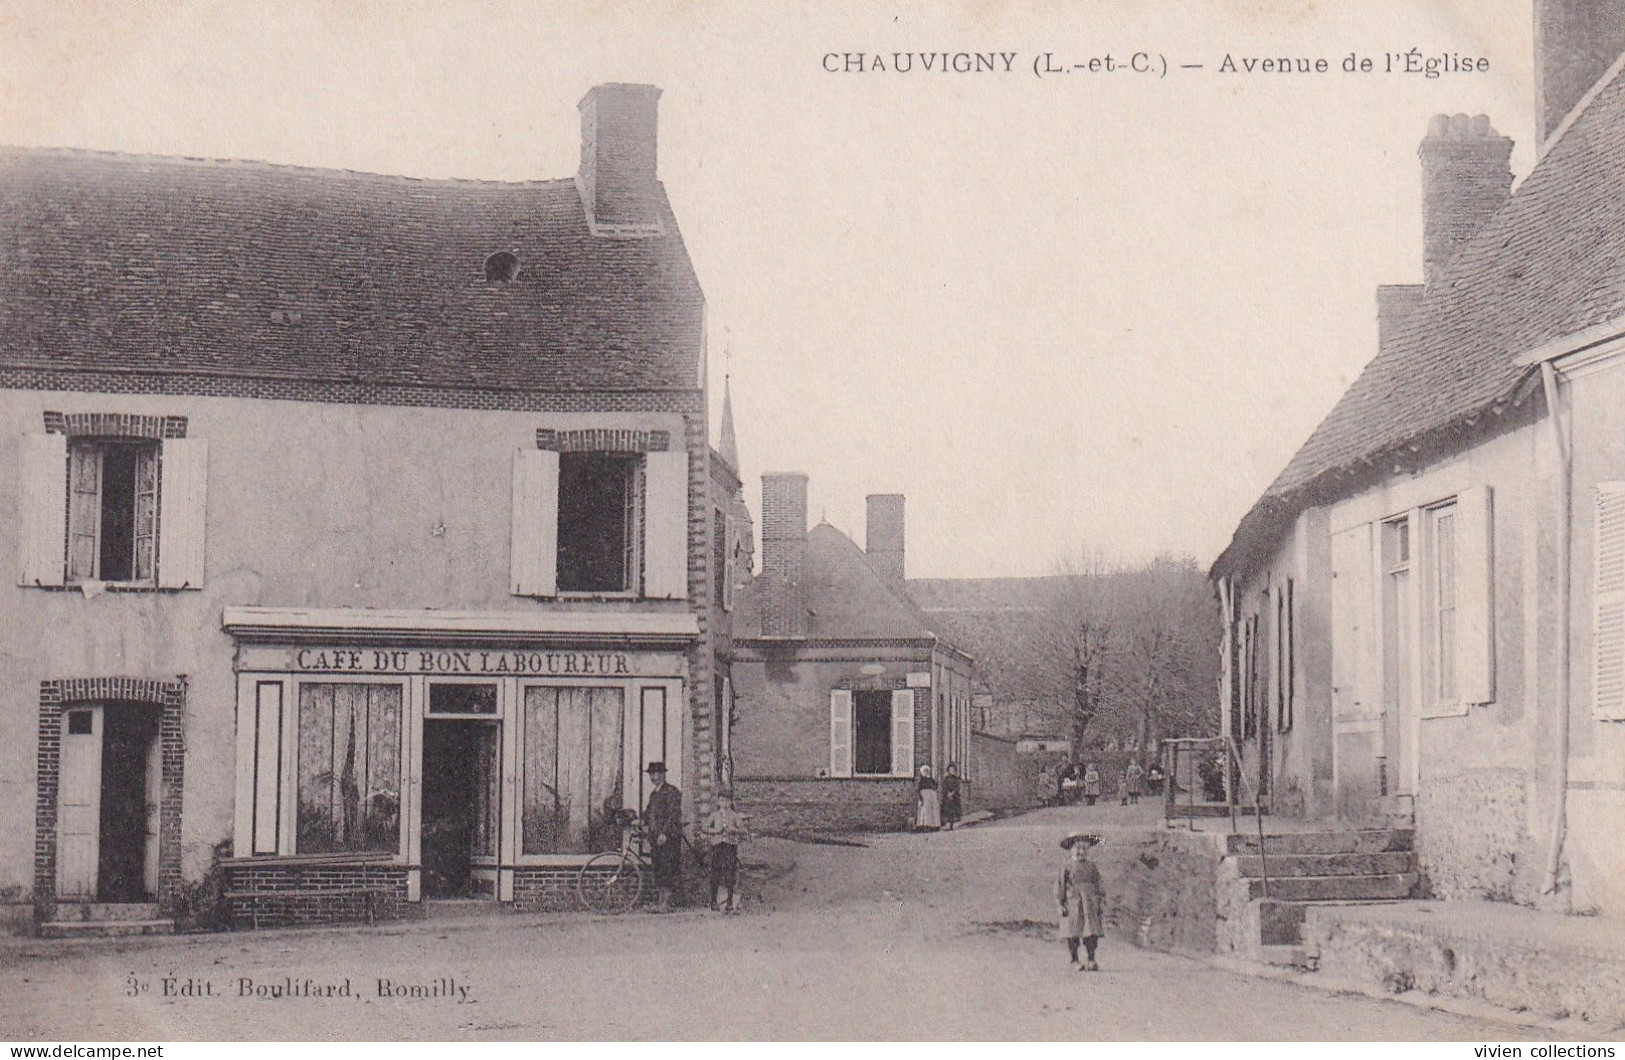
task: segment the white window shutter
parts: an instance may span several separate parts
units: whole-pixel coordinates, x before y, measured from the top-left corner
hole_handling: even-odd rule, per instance
[[[830,776],[835,777],[851,777],[853,768],[853,696],[849,690],[832,690],[830,694]]]
[[[1366,524],[1335,534],[1332,539],[1333,584],[1332,589],[1333,692],[1334,716],[1356,715],[1367,705],[1364,675],[1366,656],[1364,649],[1371,619],[1372,526]]]
[[[1600,720],[1625,720],[1625,482],[1603,482],[1596,485],[1594,516],[1594,562],[1593,713]]]
[[[207,441],[203,439],[172,439],[163,441],[160,452],[161,466],[159,490],[158,563],[158,585],[162,588],[201,588],[204,581],[207,465]]]
[[[515,452],[513,472],[511,522],[511,591],[513,595],[544,597],[557,596],[557,562],[559,453],[549,450],[522,449]]]
[[[1495,701],[1493,504],[1491,487],[1484,486],[1467,490],[1458,495],[1456,547],[1457,565],[1457,678],[1462,703],[1485,704]]]
[[[652,452],[645,455],[644,597],[664,599],[687,599],[689,594],[688,579],[688,454],[684,452]]]
[[[891,693],[892,754],[891,771],[894,775],[909,775],[913,773],[914,749],[915,695],[912,690],[898,690]]]
[[[20,538],[19,543],[19,581],[23,586],[60,586],[65,583],[67,476],[67,439],[62,434],[30,434],[21,437],[19,459]]]

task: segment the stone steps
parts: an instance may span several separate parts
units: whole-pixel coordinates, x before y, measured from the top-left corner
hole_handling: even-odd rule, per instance
[[[1407,828],[1380,828],[1376,829],[1351,829],[1316,832],[1290,832],[1265,835],[1263,849],[1265,856],[1292,855],[1369,854],[1396,852],[1411,852],[1414,848],[1414,830]],[[1256,855],[1260,853],[1259,838],[1256,834],[1237,832],[1226,837],[1226,855]]]
[[[1267,882],[1260,878],[1243,878],[1248,899],[1271,899],[1296,902],[1341,902],[1400,899],[1410,897],[1419,881],[1415,872],[1352,875],[1271,877]]]
[[[40,936],[47,938],[104,938],[172,934],[174,930],[174,920],[163,919],[159,920],[73,920],[48,922],[40,925]]]
[[[1343,876],[1380,875],[1411,872],[1414,868],[1414,855],[1409,852],[1310,854],[1279,854],[1269,851],[1264,857],[1254,854],[1233,855],[1232,861],[1240,875],[1247,877],[1260,877],[1266,874],[1272,881],[1279,878],[1307,876]]]
[[[1308,948],[1302,945],[1294,944],[1276,945],[1266,944],[1259,947],[1259,957],[1262,963],[1282,967],[1288,967],[1306,970],[1315,970],[1317,963],[1316,958],[1310,954]]]
[[[148,922],[161,920],[157,903],[59,902],[55,908],[55,922],[102,922],[125,921]]]

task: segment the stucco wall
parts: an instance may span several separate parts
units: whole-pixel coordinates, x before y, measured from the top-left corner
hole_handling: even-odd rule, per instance
[[[1621,873],[1620,836],[1625,827],[1625,721],[1598,720],[1593,710],[1594,620],[1594,488],[1597,483],[1625,481],[1625,364],[1616,359],[1578,373],[1564,389],[1573,462],[1570,740],[1570,773],[1568,782],[1566,863],[1572,881],[1574,909],[1625,917],[1625,873]]]
[[[1536,422],[1483,441],[1461,454],[1411,473],[1391,475],[1382,484],[1336,504],[1329,509],[1329,531],[1377,521],[1487,485],[1492,491],[1492,546],[1495,700],[1436,717],[1420,710],[1414,731],[1415,774],[1414,797],[1418,858],[1432,892],[1441,897],[1488,897],[1531,903],[1537,900],[1542,847],[1549,832],[1550,778],[1555,767],[1552,705],[1556,700],[1554,625],[1550,620],[1550,589],[1555,568],[1555,493],[1549,473],[1551,456],[1542,424]],[[1390,792],[1405,793],[1413,786],[1403,772],[1412,748],[1394,745],[1408,736],[1400,726],[1390,726],[1375,744],[1389,759]],[[1366,670],[1373,688],[1382,688],[1381,648]],[[1389,806],[1406,809],[1403,795]]]
[[[112,411],[189,417],[188,437],[208,440],[206,576],[202,589],[177,592],[109,592],[98,596],[17,586],[19,485],[15,472],[0,475],[0,640],[0,887],[28,888],[32,869],[37,705],[41,680],[89,676],[188,677],[183,871],[192,879],[203,874],[215,845],[231,833],[234,777],[232,641],[219,628],[225,605],[501,611],[557,608],[688,611],[687,601],[563,603],[514,597],[508,594],[512,453],[533,446],[538,427],[623,426],[665,430],[690,450],[690,556],[703,555],[709,539],[703,410],[697,395],[655,396],[648,412],[572,413],[345,405],[248,399],[0,391],[0,467],[16,468],[20,435],[43,432],[43,411]],[[711,694],[708,651],[690,653],[694,723],[708,731]],[[691,567],[691,593],[703,592],[706,564]],[[690,741],[690,775],[699,775],[701,750]],[[581,396],[560,395],[560,407],[581,407]]]

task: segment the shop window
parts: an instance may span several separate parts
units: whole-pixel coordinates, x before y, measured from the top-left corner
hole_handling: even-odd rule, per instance
[[[599,593],[623,593],[634,589],[638,572],[641,519],[641,456],[600,453],[563,453],[559,461],[557,585],[560,592]]]
[[[399,684],[301,682],[297,722],[297,853],[399,852],[402,690]]]
[[[494,715],[498,712],[497,697],[497,686],[491,682],[475,683],[457,683],[436,681],[430,684],[428,710],[430,714],[469,715]]]
[[[523,854],[585,853],[613,847],[619,838],[615,813],[626,805],[628,736],[637,750],[637,734],[626,731],[623,690],[615,687],[526,687],[523,705]]]

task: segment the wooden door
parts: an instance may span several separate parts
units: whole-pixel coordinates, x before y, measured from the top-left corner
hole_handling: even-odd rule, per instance
[[[58,799],[58,838],[57,883],[58,896],[65,899],[94,900],[97,895],[99,868],[99,839],[101,816],[102,751],[104,712],[101,706],[80,706],[68,709],[63,713]]]

